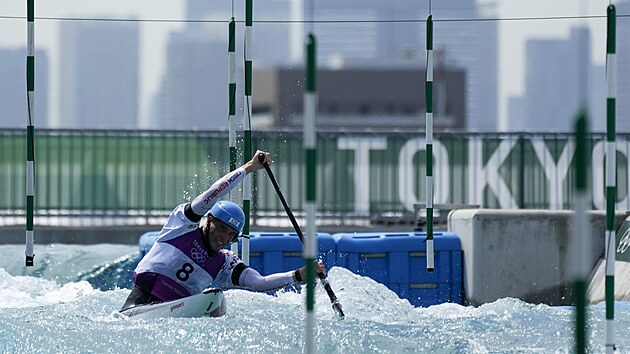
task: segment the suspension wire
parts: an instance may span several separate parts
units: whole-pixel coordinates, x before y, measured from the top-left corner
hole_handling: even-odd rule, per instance
[[[467,18],[433,19],[433,22],[498,22],[521,21],[536,21],[559,20],[594,19],[605,19],[607,15],[584,15],[582,16],[555,16],[521,17],[511,17],[501,18],[497,17],[489,18]],[[222,20],[194,20],[172,19],[136,19],[114,18],[85,18],[63,17],[37,17],[36,20],[53,21],[82,21],[105,22],[144,22],[167,23],[227,23],[230,21]],[[276,24],[281,23],[292,24],[307,23],[330,24],[375,23],[425,23],[426,19],[386,19],[382,20],[258,20],[252,22],[259,24]],[[7,19],[24,20],[26,16],[16,16],[0,15],[0,19]],[[616,18],[625,18],[630,17],[630,14],[618,14]],[[234,20],[238,23],[245,23],[245,20]]]

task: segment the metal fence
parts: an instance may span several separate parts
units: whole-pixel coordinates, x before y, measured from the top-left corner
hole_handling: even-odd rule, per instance
[[[168,213],[175,205],[192,199],[228,170],[229,154],[227,132],[175,131],[101,131],[37,130],[35,141],[35,162],[36,166],[35,205],[37,215],[148,215]],[[570,209],[572,201],[574,144],[570,134],[508,134],[436,133],[434,144],[435,203],[478,204],[487,208]],[[319,132],[317,147],[317,204],[322,217],[333,216],[338,218],[413,215],[415,204],[425,200],[424,136],[420,133],[375,133]],[[304,197],[304,161],[301,132],[255,132],[253,147],[273,153],[272,168],[290,205],[297,213],[301,213]],[[24,130],[0,129],[0,213],[14,215],[25,214],[26,134]],[[604,210],[604,134],[591,134],[590,139],[591,159],[589,181],[591,208]],[[264,171],[258,171],[253,178],[253,215],[258,216],[284,212]],[[630,210],[628,167],[629,146],[627,133],[617,137],[617,210]]]

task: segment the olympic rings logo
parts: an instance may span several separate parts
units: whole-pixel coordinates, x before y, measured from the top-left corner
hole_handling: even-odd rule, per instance
[[[617,249],[617,253],[624,253],[629,247],[630,249],[630,228],[626,230],[621,238]]]
[[[206,255],[201,251],[196,248],[192,248],[190,252],[191,254],[191,258],[196,262],[199,264],[205,262],[206,258]]]

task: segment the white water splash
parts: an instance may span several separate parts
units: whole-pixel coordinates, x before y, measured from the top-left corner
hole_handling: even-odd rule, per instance
[[[0,308],[21,308],[34,307],[59,303],[73,301],[82,296],[88,295],[94,291],[91,285],[87,282],[83,281],[75,283],[68,283],[60,285],[53,281],[27,276],[12,276],[3,269],[0,268]]]
[[[112,262],[122,255],[102,245],[87,247],[77,245],[42,249],[38,252],[40,259],[48,259],[52,269],[42,269],[41,275],[55,274],[54,279],[43,276],[21,275],[19,267],[12,265],[12,270],[0,269],[0,352],[14,353],[23,352],[209,352],[298,353],[302,351],[304,335],[305,287],[300,292],[279,292],[274,296],[242,290],[227,290],[228,313],[220,318],[164,319],[149,321],[123,321],[110,315],[120,307],[129,293],[128,289],[101,291],[82,281],[69,281],[73,274],[87,272],[97,266]],[[448,304],[435,305],[428,308],[415,308],[387,288],[369,278],[357,275],[343,268],[334,267],[329,271],[328,279],[346,314],[345,320],[338,319],[331,307],[329,297],[319,284],[316,288],[315,305],[316,325],[315,340],[318,353],[390,353],[413,352],[440,353],[469,353],[522,352],[531,353],[572,352],[574,315],[571,308],[529,304],[516,299],[503,299],[477,307]],[[604,353],[605,308],[601,305],[589,306],[589,352]],[[615,311],[618,353],[630,353],[630,339],[624,334],[630,326],[630,306],[624,305]],[[69,256],[81,254],[82,260],[78,269]],[[11,252],[20,251],[15,260],[22,261],[23,249],[12,248]],[[104,262],[100,257],[109,252],[112,257]],[[129,255],[138,250],[134,247],[128,247]],[[7,249],[0,245],[0,257]],[[92,250],[95,258],[90,260]]]

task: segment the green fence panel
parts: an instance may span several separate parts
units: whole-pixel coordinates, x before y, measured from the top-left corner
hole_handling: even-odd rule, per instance
[[[37,130],[35,143],[36,183],[35,205],[37,214],[166,214],[176,205],[192,199],[229,170],[229,155],[226,132],[172,131],[105,131]],[[487,208],[570,209],[573,173],[570,167],[573,163],[574,144],[569,134],[498,133],[492,134],[445,133],[434,135],[434,203],[477,204]],[[415,204],[425,201],[425,143],[423,133],[365,133],[323,132],[318,134],[317,153],[317,207],[321,215],[345,218],[413,214]],[[272,168],[290,205],[296,214],[302,214],[305,178],[301,131],[267,131],[254,134],[253,148],[270,151],[273,156]],[[0,129],[0,212],[4,214],[25,214],[25,173],[26,133],[19,129]],[[603,134],[592,134],[589,141],[593,164],[588,172],[592,208],[604,210],[604,166],[605,140]],[[259,171],[253,178],[253,210],[256,215],[283,215],[283,208],[264,171]],[[627,134],[619,134],[617,140],[617,210],[630,210],[628,162],[630,151]]]

